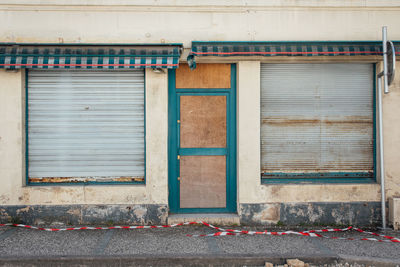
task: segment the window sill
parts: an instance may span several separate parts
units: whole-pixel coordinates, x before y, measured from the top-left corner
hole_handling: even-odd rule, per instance
[[[69,182],[59,183],[39,182],[35,182],[27,183],[27,186],[78,186],[97,185],[145,185],[145,181],[133,181],[131,182]]]
[[[270,184],[352,184],[350,183],[359,184],[372,184],[376,183],[376,182],[375,178],[350,178],[344,177],[342,178],[261,178],[261,184],[267,185]]]

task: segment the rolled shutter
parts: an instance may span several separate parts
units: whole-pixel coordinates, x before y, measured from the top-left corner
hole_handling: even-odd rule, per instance
[[[127,71],[115,70],[29,70],[28,75],[28,169],[29,178],[61,177],[68,178],[90,177],[98,180],[110,178],[133,177],[144,177],[144,70],[131,70]]]
[[[277,174],[290,176],[295,174],[310,173],[363,173],[367,176],[373,172],[373,64],[261,64],[261,157],[262,173],[269,175]]]

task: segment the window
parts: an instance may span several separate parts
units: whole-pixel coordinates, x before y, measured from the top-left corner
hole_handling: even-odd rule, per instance
[[[144,113],[144,70],[67,70],[29,70],[27,76],[27,135],[28,161],[27,174],[30,184],[48,182],[52,183],[73,182],[95,183],[104,182],[143,182],[145,174]]]
[[[372,180],[374,176],[374,78],[373,64],[261,64],[261,171],[263,182],[302,181],[339,181],[347,182]]]

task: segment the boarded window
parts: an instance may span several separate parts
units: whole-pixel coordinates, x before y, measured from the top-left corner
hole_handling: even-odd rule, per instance
[[[372,177],[374,168],[373,159],[373,113],[373,64],[261,64],[261,172],[264,178],[317,178]]]
[[[111,70],[29,70],[28,75],[28,175],[30,182],[104,182],[117,181],[122,182],[143,181],[145,169],[144,164],[144,74],[143,70],[131,70],[127,71]]]

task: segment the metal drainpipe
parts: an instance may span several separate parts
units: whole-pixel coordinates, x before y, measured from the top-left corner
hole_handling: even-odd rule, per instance
[[[383,129],[382,108],[382,92],[381,77],[383,76],[383,72],[378,75],[378,105],[379,135],[379,148],[380,146],[379,155],[380,172],[381,186],[381,198],[382,220],[382,229],[386,229],[386,214],[385,193],[385,181],[384,160],[384,154],[383,133]]]
[[[379,116],[379,135],[380,157],[380,168],[381,190],[381,198],[382,220],[382,229],[386,229],[386,205],[385,200],[386,202],[385,191],[385,182],[384,159],[384,148],[383,137],[382,100],[382,77],[383,75],[384,88],[384,92],[388,94],[388,80],[387,73],[388,75],[387,64],[387,27],[383,25],[382,30],[382,35],[383,57],[383,65],[384,71],[378,74],[378,100],[379,110],[378,108]]]

